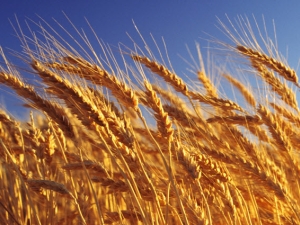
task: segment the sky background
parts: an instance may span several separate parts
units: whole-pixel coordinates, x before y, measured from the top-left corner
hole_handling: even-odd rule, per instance
[[[250,0],[164,0],[93,0],[86,1],[72,0],[42,0],[36,1],[26,0],[10,0],[1,2],[0,25],[0,45],[7,52],[11,49],[21,51],[19,40],[14,35],[14,31],[9,21],[10,20],[15,24],[15,16],[17,16],[22,28],[26,28],[25,20],[41,21],[40,17],[55,26],[53,18],[63,24],[66,29],[71,28],[63,13],[67,15],[77,28],[83,28],[87,31],[89,30],[85,18],[89,21],[96,33],[104,42],[114,46],[121,42],[132,48],[132,43],[127,34],[128,33],[138,42],[139,38],[133,24],[133,20],[144,37],[151,44],[150,32],[162,47],[161,36],[165,40],[172,63],[176,72],[184,71],[187,66],[178,55],[188,58],[186,46],[194,50],[195,42],[199,42],[202,48],[212,44],[207,41],[210,35],[226,42],[230,42],[218,28],[218,18],[228,24],[227,15],[232,21],[240,15],[249,17],[252,21],[252,15],[256,18],[261,28],[263,15],[268,29],[272,31],[273,21],[275,21],[279,51],[288,57],[288,62],[292,68],[297,69],[300,55],[300,0]],[[2,97],[0,101],[5,103],[8,108],[14,103],[8,99]],[[30,26],[35,30],[35,26],[29,22]]]

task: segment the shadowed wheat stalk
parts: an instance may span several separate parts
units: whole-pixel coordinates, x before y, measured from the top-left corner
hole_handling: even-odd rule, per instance
[[[0,158],[1,162],[0,179],[0,220],[5,224],[199,224],[300,224],[299,157],[300,145],[299,110],[294,89],[298,87],[298,78],[296,72],[280,59],[270,52],[271,46],[265,46],[270,54],[266,54],[253,40],[240,40],[233,35],[228,35],[235,43],[227,49],[234,55],[244,60],[242,65],[232,65],[239,70],[225,71],[225,67],[213,65],[218,77],[227,79],[235,93],[240,93],[241,98],[229,98],[218,85],[211,80],[212,75],[205,72],[203,60],[193,73],[196,82],[191,83],[149,55],[139,53],[135,42],[135,51],[127,48],[123,56],[124,68],[119,65],[110,48],[99,41],[105,58],[98,58],[87,37],[76,30],[87,49],[80,54],[64,40],[59,40],[39,24],[43,36],[37,37],[33,32],[31,36],[19,35],[24,48],[20,56],[28,65],[32,74],[39,78],[39,85],[30,81],[29,75],[23,76],[24,71],[9,63],[1,49],[4,64],[0,69],[0,83],[13,90],[24,102],[24,106],[31,109],[30,121],[18,120],[2,108],[0,115]],[[260,83],[266,88],[270,98],[253,92],[255,85],[246,79],[249,73],[256,74]],[[85,49],[77,41],[79,50]],[[239,62],[228,59],[231,64]],[[225,31],[230,30],[221,23]],[[247,25],[241,32],[246,32]]]

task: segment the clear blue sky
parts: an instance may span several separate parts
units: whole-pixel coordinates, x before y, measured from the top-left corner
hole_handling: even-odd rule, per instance
[[[276,25],[277,35],[280,51],[285,54],[288,47],[289,64],[296,70],[300,54],[300,0],[294,0],[180,0],[93,0],[80,1],[78,0],[38,0],[34,1],[28,0],[10,0],[1,2],[0,25],[0,46],[16,50],[20,50],[20,44],[17,38],[14,37],[14,32],[8,20],[15,21],[15,14],[18,18],[22,27],[26,26],[24,22],[28,18],[37,22],[40,20],[36,15],[40,16],[48,22],[54,24],[52,17],[60,22],[67,28],[69,26],[62,12],[66,13],[67,15],[78,28],[89,29],[84,18],[88,20],[98,35],[104,42],[112,45],[116,45],[121,42],[132,47],[126,32],[138,39],[138,37],[132,22],[133,19],[145,38],[151,42],[150,33],[158,40],[163,36],[167,44],[169,53],[174,64],[175,70],[180,69],[180,65],[186,66],[182,61],[178,60],[177,54],[187,56],[186,43],[192,50],[195,45],[195,41],[200,42],[201,46],[206,46],[207,42],[200,38],[207,38],[206,33],[221,39],[223,38],[221,31],[216,28],[217,23],[217,17],[226,22],[226,13],[231,20],[235,18],[239,15],[251,17],[254,15],[260,23],[263,14],[267,24],[271,31],[273,19]]]

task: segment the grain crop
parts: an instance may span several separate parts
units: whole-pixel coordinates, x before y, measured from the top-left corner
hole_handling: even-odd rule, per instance
[[[300,138],[300,124],[297,97],[298,79],[297,74],[277,52],[273,54],[262,51],[269,46],[258,46],[231,36],[233,44],[215,43],[226,47],[233,60],[227,56],[225,64],[231,64],[231,70],[216,64],[214,70],[202,68],[206,62],[202,57],[200,65],[188,70],[192,73],[189,79],[156,59],[152,54],[141,53],[139,47],[119,49],[124,61],[118,64],[109,46],[99,41],[104,57],[98,57],[85,35],[79,36],[86,45],[86,51],[75,50],[83,46],[72,46],[49,33],[52,29],[39,23],[41,38],[32,31],[31,36],[16,32],[24,48],[20,54],[13,52],[27,64],[26,70],[12,63],[1,48],[0,85],[9,89],[23,101],[22,109],[28,111],[28,117],[19,119],[3,107],[0,112],[0,224],[178,224],[193,225],[232,224],[236,225],[259,224],[300,224]],[[234,96],[226,92],[225,84],[232,88]],[[250,76],[256,76],[256,82],[251,82]],[[212,75],[207,71],[216,71]],[[260,87],[261,91],[253,92]]]

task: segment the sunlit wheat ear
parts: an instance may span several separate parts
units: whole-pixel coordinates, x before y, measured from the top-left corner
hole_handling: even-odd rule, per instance
[[[296,125],[300,125],[300,118],[295,113],[290,111],[286,108],[277,104],[273,103],[269,103],[277,112],[286,118],[292,123],[295,123]]]
[[[179,98],[179,96],[169,90],[166,90],[161,87],[160,87],[156,85],[152,85],[153,90],[157,92],[161,97],[169,102],[173,105],[180,109],[189,110],[187,107],[187,105],[184,101],[183,99]]]
[[[204,71],[198,71],[197,74],[198,79],[202,82],[202,83],[207,92],[207,95],[213,97],[218,97],[217,90],[210,79],[207,76]]]
[[[109,72],[103,69],[96,65],[94,65],[80,58],[66,57],[65,60],[70,63],[79,67],[83,72],[75,73],[79,76],[88,80],[92,81],[94,84],[106,87],[111,90],[112,94],[117,98],[120,103],[126,107],[131,107],[135,110],[139,109],[138,108],[138,99],[135,95],[135,92],[126,84],[118,79],[116,76],[109,74]],[[64,68],[64,66],[61,67]]]
[[[17,77],[10,74],[4,72],[0,72],[0,82],[15,90],[20,96],[31,101],[31,105],[36,108],[42,111],[47,113],[61,128],[65,133],[67,136],[72,138],[75,136],[73,128],[66,115],[63,108],[62,108],[57,104],[55,103],[42,98],[36,93],[33,87],[24,83],[18,78]]]
[[[47,89],[50,93],[55,95],[64,101],[74,114],[76,114],[83,124],[87,126],[94,122],[101,126],[105,126],[105,119],[103,115],[96,107],[92,101],[85,95],[82,92],[79,88],[67,80],[63,78],[56,73],[51,71],[40,62],[33,60],[32,67],[36,70],[38,74],[43,80],[45,84],[50,85]]]
[[[145,92],[147,101],[147,105],[152,108],[155,114],[154,115],[157,121],[157,126],[160,133],[167,139],[172,139],[173,131],[174,133],[172,126],[172,122],[169,120],[168,115],[164,110],[160,100],[157,96],[156,92],[153,89],[151,84],[147,81],[144,82],[144,83],[146,90]]]
[[[189,95],[192,99],[197,100],[200,102],[208,104],[214,106],[218,107],[219,109],[228,110],[233,110],[244,111],[238,104],[230,100],[226,99],[219,98],[207,96],[193,91],[189,91]]]
[[[4,143],[6,139],[7,138],[11,139],[13,143],[17,145],[21,145],[22,139],[20,131],[20,123],[10,115],[8,115],[8,113],[4,111],[0,110],[0,122],[1,122],[0,126],[3,132],[4,129],[7,129],[7,133],[6,131],[2,136]],[[14,148],[17,153],[17,149],[19,149],[21,153],[24,150],[21,148]],[[4,154],[2,153],[0,153],[0,154]]]
[[[195,154],[190,152],[186,149],[180,147],[178,152],[178,156],[179,162],[183,164],[188,172],[190,173],[193,179],[199,179],[203,176],[206,178],[218,179],[223,182],[226,182],[231,180],[230,176],[221,169],[214,160],[208,157],[203,154]]]
[[[258,73],[259,76],[267,83],[271,86],[272,90],[278,94],[284,102],[292,107],[297,110],[298,110],[298,104],[296,98],[296,94],[287,85],[283,83],[275,76],[273,72],[269,71],[265,66],[255,60],[250,60],[251,62],[252,67],[256,69]]]
[[[245,46],[238,45],[236,48],[240,53],[264,65],[273,70],[286,79],[292,82],[298,86],[298,78],[295,71],[277,60],[262,53],[253,49],[249,48]]]
[[[286,151],[290,151],[292,150],[292,146],[289,139],[288,138],[285,133],[282,129],[281,125],[276,120],[274,115],[265,107],[261,105],[260,105],[258,109],[258,112],[262,118],[265,124],[268,126],[269,130],[273,137],[278,148],[278,150]]]
[[[239,90],[244,97],[247,102],[253,107],[255,107],[256,103],[255,99],[253,95],[249,89],[239,81],[231,76],[227,74],[223,74],[224,77],[234,86]]]
[[[186,97],[188,94],[188,88],[187,86],[181,78],[167,69],[165,66],[161,65],[154,61],[151,61],[149,58],[136,55],[133,55],[132,58],[134,60],[142,63],[143,64],[153,72],[160,76],[168,83],[177,91],[185,95]]]

